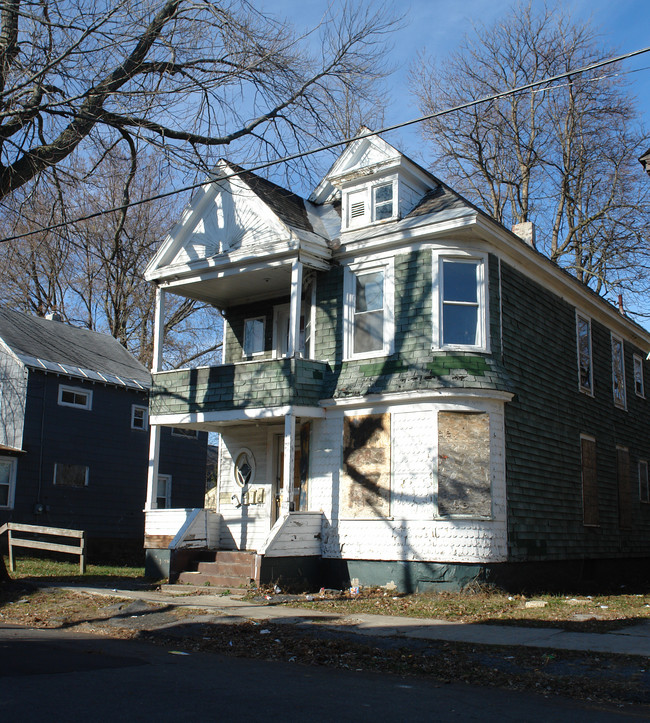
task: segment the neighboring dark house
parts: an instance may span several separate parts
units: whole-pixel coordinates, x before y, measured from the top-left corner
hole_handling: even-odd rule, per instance
[[[142,545],[149,448],[148,398],[151,373],[111,336],[71,326],[62,322],[0,309],[0,525],[9,521],[85,530],[93,551],[101,542],[125,545],[129,541]],[[156,494],[159,506],[192,507],[203,504],[207,434],[164,429]]]
[[[155,373],[151,405],[151,426],[172,424],[221,433],[216,511],[221,549],[257,551],[255,570],[262,578],[312,574],[322,585],[393,585],[406,590],[439,589],[474,579],[544,583],[560,577],[572,584],[595,575],[613,576],[628,566],[646,573],[650,549],[650,402],[645,385],[650,334],[537,251],[528,227],[528,244],[378,137],[352,141],[308,200],[224,162],[189,207],[147,268],[147,278],[157,283],[161,305],[166,293],[185,295],[225,310],[224,365]],[[159,344],[154,368],[161,369]]]

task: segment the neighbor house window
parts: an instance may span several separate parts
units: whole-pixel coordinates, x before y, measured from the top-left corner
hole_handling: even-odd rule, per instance
[[[348,268],[346,275],[346,320],[347,324],[346,343],[346,358],[385,355],[391,353],[393,342],[393,268],[392,261],[378,266]]]
[[[262,353],[264,351],[265,331],[265,317],[258,317],[244,320],[244,334],[243,355],[247,357]]]
[[[158,474],[157,483],[156,505],[157,509],[168,509],[171,505],[171,491],[172,479],[171,475]]]
[[[92,392],[81,388],[59,385],[59,391],[58,404],[64,406],[75,407],[81,409],[91,409],[92,403]]]
[[[594,438],[583,435],[581,437],[581,470],[583,502],[583,524],[586,526],[598,526],[599,522],[599,512],[596,455],[596,442]]]
[[[635,392],[637,396],[644,397],[644,384],[643,361],[641,357],[635,354],[633,357],[634,365],[634,376]]]
[[[81,488],[88,486],[89,467],[83,465],[56,463],[54,469],[54,484],[58,486]]]
[[[458,256],[448,257],[438,257],[434,256],[433,279],[434,296],[437,302],[434,307],[439,312],[434,315],[434,348],[456,348],[472,350],[487,350],[485,268],[485,260]]]
[[[625,529],[629,529],[632,525],[632,498],[630,486],[630,468],[629,451],[626,447],[617,446],[617,475],[618,497],[619,523],[620,528]]]
[[[578,314],[576,318],[577,344],[579,383],[579,390],[589,394],[593,393],[592,347],[591,340],[591,330],[590,319]]]
[[[640,502],[650,502],[650,496],[648,472],[648,464],[647,460],[639,460],[638,465],[639,495]]]
[[[14,503],[16,468],[17,464],[15,459],[4,457],[0,459],[0,508],[5,509],[13,509]]]
[[[136,405],[132,405],[131,414],[131,425],[132,429],[147,430],[148,428],[148,408],[143,406]]]
[[[622,339],[612,335],[611,339],[612,353],[612,373],[613,393],[614,403],[620,407],[625,408],[626,404],[625,372],[624,367],[624,347]]]

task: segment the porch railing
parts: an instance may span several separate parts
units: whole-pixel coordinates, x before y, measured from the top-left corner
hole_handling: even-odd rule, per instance
[[[8,532],[8,548],[11,573],[16,571],[14,548],[27,548],[60,552],[74,555],[79,557],[80,573],[84,574],[86,570],[86,554],[85,531],[70,529],[40,526],[9,522],[0,527],[0,535]],[[71,545],[53,542],[32,537],[15,537],[16,532],[42,537],[71,538],[78,540],[78,544]]]

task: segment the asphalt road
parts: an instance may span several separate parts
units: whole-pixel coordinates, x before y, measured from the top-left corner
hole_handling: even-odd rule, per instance
[[[497,721],[573,723],[648,720],[649,709],[632,707],[619,709],[558,698],[461,684],[446,684],[431,680],[236,658],[204,653],[181,654],[172,649],[129,640],[119,640],[55,630],[32,629],[0,625],[0,721],[24,723],[54,721],[58,723],[120,721],[242,721],[329,721]]]

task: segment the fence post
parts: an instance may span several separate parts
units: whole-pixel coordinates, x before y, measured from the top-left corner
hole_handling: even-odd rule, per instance
[[[81,550],[80,559],[80,573],[83,575],[86,571],[86,559],[85,536],[85,532],[82,532],[82,535],[80,539]]]
[[[8,531],[8,549],[9,553],[10,571],[15,573],[15,563],[14,552],[12,544],[12,532],[10,528]]]

